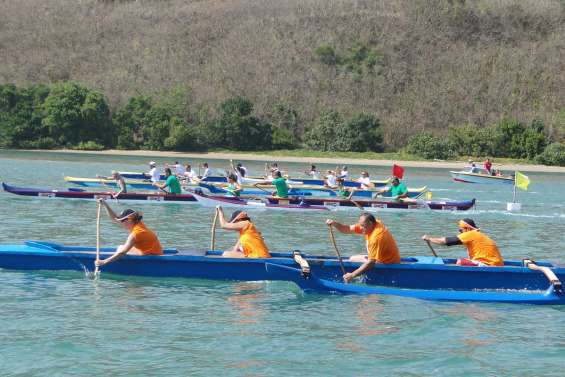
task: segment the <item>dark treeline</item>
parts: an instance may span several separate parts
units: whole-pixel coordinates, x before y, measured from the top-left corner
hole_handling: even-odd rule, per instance
[[[159,95],[158,99],[142,95],[130,98],[124,105],[111,112],[103,94],[78,83],[70,81],[47,85],[36,85],[20,88],[12,84],[0,85],[0,146],[7,148],[47,148],[102,149],[109,148],[192,151],[219,148],[247,151],[256,150],[289,149],[305,146],[322,151],[382,151],[382,137],[377,117],[371,114],[359,113],[347,118],[336,110],[321,114],[310,132],[300,133],[301,124],[296,111],[287,106],[277,105],[272,112],[260,117],[255,113],[253,103],[247,98],[238,96],[227,99],[215,108],[209,108],[192,103],[190,90],[178,87]]]
[[[48,85],[36,85],[20,88],[12,84],[0,85],[0,148],[68,148],[94,150],[110,148],[190,151],[223,148],[246,151],[255,150],[306,148],[321,151],[383,151],[383,140],[379,117],[369,113],[358,113],[348,117],[335,110],[322,112],[305,133],[297,112],[289,106],[280,104],[263,116],[257,115],[250,100],[240,96],[227,99],[212,109],[193,102],[190,90],[178,87],[154,97],[139,95],[131,98],[112,113],[103,94],[78,83],[69,81]],[[545,132],[543,122],[537,119],[526,125],[514,119],[504,118],[495,124],[481,128],[471,124],[450,127],[447,138],[439,138],[425,132],[412,136],[403,147],[406,152],[429,159],[448,159],[460,156],[486,156],[519,158],[546,164],[565,165],[565,144],[552,142]]]

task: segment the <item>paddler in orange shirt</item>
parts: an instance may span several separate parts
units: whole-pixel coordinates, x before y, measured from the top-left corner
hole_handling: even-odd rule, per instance
[[[503,266],[504,264],[501,254],[495,242],[483,233],[480,230],[472,219],[466,218],[458,222],[460,235],[453,237],[449,237],[433,238],[426,234],[421,238],[435,244],[450,246],[457,245],[465,245],[467,249],[469,258],[461,258],[457,260],[457,265],[468,266]]]
[[[334,227],[343,234],[357,234],[365,236],[368,255],[355,255],[350,257],[349,261],[358,262],[365,262],[360,267],[351,273],[347,273],[343,276],[344,282],[349,282],[354,278],[373,268],[376,263],[387,264],[397,264],[401,262],[400,255],[396,242],[387,227],[381,221],[376,219],[372,214],[367,213],[363,213],[356,224],[350,225],[346,225],[330,219],[326,220],[326,225]]]
[[[271,256],[261,234],[248,216],[246,212],[239,210],[233,212],[229,222],[226,221],[221,206],[217,206],[216,209],[221,228],[227,230],[238,231],[240,234],[239,238],[232,250],[223,253],[223,257],[238,258],[270,258]]]
[[[99,260],[94,263],[99,267],[114,261],[129,253],[131,255],[163,255],[162,247],[155,233],[146,227],[142,221],[142,214],[131,209],[125,209],[118,217],[104,199],[98,199],[98,202],[105,207],[107,213],[111,220],[121,225],[130,232],[125,244],[119,246],[113,255],[103,260]]]

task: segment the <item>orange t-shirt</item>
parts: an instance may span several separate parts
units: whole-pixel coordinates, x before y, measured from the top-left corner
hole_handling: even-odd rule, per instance
[[[251,258],[270,258],[271,256],[260,233],[257,229],[254,224],[248,221],[246,227],[240,230],[240,244],[242,249],[245,256]]]
[[[157,237],[154,232],[148,229],[143,222],[139,222],[133,227],[131,232],[134,236],[134,247],[141,252],[142,255],[163,255],[163,251],[160,243]]]
[[[469,258],[474,261],[481,262],[487,265],[496,266],[503,266],[503,259],[495,242],[484,234],[477,230],[473,230],[459,234],[458,237],[463,244],[467,247]]]
[[[383,223],[377,222],[374,228],[370,233],[365,235],[368,255],[368,259],[373,260],[379,263],[388,264],[396,264],[401,262],[399,250],[392,235]],[[351,229],[358,234],[363,234],[362,228],[358,223]]]

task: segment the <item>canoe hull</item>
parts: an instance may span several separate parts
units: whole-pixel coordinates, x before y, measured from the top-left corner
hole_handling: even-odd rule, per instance
[[[547,287],[544,291],[509,291],[499,290],[495,291],[440,289],[410,289],[368,285],[346,284],[339,282],[319,278],[314,274],[304,277],[301,270],[294,267],[265,263],[266,270],[279,280],[287,280],[293,282],[306,292],[367,295],[388,295],[420,299],[424,300],[445,301],[490,302],[520,304],[553,305],[565,305],[565,295],[561,293],[556,293],[552,286]]]
[[[84,191],[79,189],[75,190],[38,189],[34,188],[27,188],[17,187],[2,183],[4,191],[14,194],[24,196],[43,198],[77,199],[88,200],[95,200],[100,198],[107,199],[112,199],[113,192],[100,192]],[[120,202],[139,203],[181,203],[196,204],[197,202],[192,194],[187,194],[173,195],[161,193],[132,193],[121,194],[118,199]]]
[[[452,265],[456,260],[428,257],[403,258],[402,264],[388,265],[377,265],[366,274],[366,284],[407,289],[449,289],[458,290],[481,289],[515,289],[546,290],[549,282],[541,272],[534,271],[522,266],[520,261],[508,261],[504,267],[469,267]],[[174,249],[167,249],[164,256],[126,256],[115,262],[103,267],[101,271],[115,274],[156,277],[173,277],[252,281],[263,280],[288,280],[268,272],[265,268],[265,263],[269,263],[293,267],[297,266],[290,253],[272,253],[273,259],[223,258],[220,251],[178,251]],[[47,242],[29,241],[20,245],[0,245],[0,268],[19,270],[56,270],[93,271],[96,248],[90,247],[64,246]],[[312,273],[322,279],[338,281],[342,275],[339,263],[335,257],[320,255],[303,255],[310,265]],[[548,263],[538,262],[538,265],[550,266],[559,279],[565,281],[565,268],[558,268]],[[359,267],[360,263],[343,261],[346,272],[351,272]],[[116,248],[102,248],[102,258],[108,257]]]
[[[360,210],[362,206],[364,210],[370,212],[377,211],[377,212],[389,210],[395,211],[400,210],[426,210],[461,211],[468,210],[475,205],[475,199],[464,201],[455,202],[435,201],[417,201],[413,202],[391,201],[356,200],[355,203],[350,200],[310,198],[303,198],[291,197],[287,199],[282,199],[274,197],[265,197],[266,201],[252,200],[243,198],[229,197],[210,196],[195,192],[193,194],[197,201],[203,206],[212,207],[219,205],[226,207],[251,209],[277,209],[309,211],[314,210]]]

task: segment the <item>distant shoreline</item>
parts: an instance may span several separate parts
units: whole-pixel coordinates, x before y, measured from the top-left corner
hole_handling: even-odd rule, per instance
[[[394,162],[404,167],[413,167],[451,169],[460,169],[468,162],[464,161],[430,161],[382,160],[345,157],[341,158],[313,157],[277,156],[256,153],[202,152],[203,153],[189,152],[159,151],[137,150],[115,150],[93,151],[83,151],[60,149],[58,150],[18,150],[16,151],[36,152],[59,153],[126,156],[172,158],[194,158],[216,160],[220,159],[225,160],[233,159],[247,161],[251,160],[256,161],[297,162],[306,164],[313,163],[335,164],[341,165],[391,166]],[[527,172],[565,173],[565,167],[528,164],[499,164],[495,161],[494,165],[497,169],[504,170],[517,170]],[[477,162],[482,164],[482,160]]]

